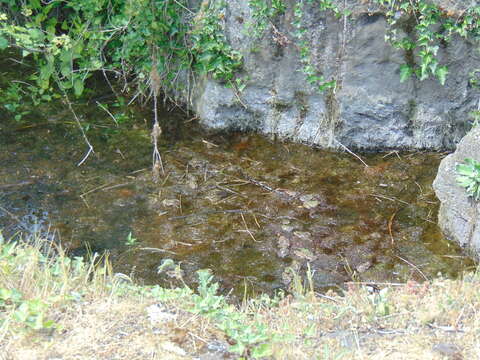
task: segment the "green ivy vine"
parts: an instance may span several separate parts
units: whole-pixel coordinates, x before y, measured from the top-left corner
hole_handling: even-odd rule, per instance
[[[247,31],[251,31],[250,33],[252,37],[257,38],[261,37],[273,22],[276,17],[284,14],[286,10],[286,6],[282,0],[249,0],[248,4],[251,11],[253,21],[247,24]]]
[[[193,29],[191,33],[190,41],[191,45],[190,50],[193,55],[193,65],[195,69],[205,74],[211,74],[214,79],[223,81],[231,85],[231,81],[235,76],[235,74],[242,66],[243,61],[242,56],[238,51],[233,50],[227,41],[221,23],[224,17],[225,2],[208,2],[203,2],[199,13],[195,19]]]
[[[480,31],[480,6],[470,7],[463,13],[455,16],[435,5],[423,0],[374,0],[385,9],[389,28],[385,38],[389,42],[396,48],[404,50],[411,61],[400,66],[400,81],[403,82],[412,76],[416,76],[421,81],[432,77],[437,79],[444,86],[448,72],[448,65],[442,65],[438,57],[438,52],[441,46],[450,42],[455,34],[465,38],[479,39]]]
[[[294,15],[293,25],[295,29],[294,36],[296,39],[300,54],[300,59],[302,66],[300,71],[305,74],[307,82],[321,92],[336,87],[336,79],[328,80],[317,70],[313,64],[312,53],[309,40],[305,36],[307,29],[303,26],[304,10],[304,1],[301,0],[296,3],[293,11]],[[332,10],[335,14],[340,11],[329,1],[323,0],[325,1],[320,1],[320,8],[323,10],[327,9]],[[315,0],[307,0],[307,3],[311,3]]]

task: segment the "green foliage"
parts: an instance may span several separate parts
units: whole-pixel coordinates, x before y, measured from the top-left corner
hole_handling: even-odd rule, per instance
[[[26,115],[30,113],[30,110],[26,109],[22,106],[23,104],[23,96],[20,85],[17,83],[11,83],[8,88],[4,89],[0,89],[0,95],[2,99],[2,104],[3,108],[13,115],[16,121],[20,121]]]
[[[277,16],[285,14],[286,7],[282,0],[249,0],[248,4],[250,8],[252,19],[255,20],[247,25],[247,29],[251,35],[255,38],[260,38],[263,34],[269,27]]]
[[[224,16],[223,11],[225,7],[225,3],[221,2],[204,2],[199,14],[194,22],[194,27],[191,36],[191,51],[193,55],[194,64],[194,68],[202,73],[212,74],[213,78],[218,80],[229,81],[233,79],[235,74],[242,66],[242,57],[240,53],[233,50],[226,40],[221,23]]]
[[[465,189],[468,195],[474,198],[477,202],[480,198],[480,162],[474,159],[470,158],[466,158],[464,164],[459,164],[456,166],[457,180],[458,184]]]
[[[0,327],[5,325],[9,322],[14,322],[24,329],[29,329],[36,330],[53,327],[55,325],[53,321],[46,319],[46,312],[48,309],[48,304],[42,300],[37,298],[27,299],[19,290],[14,287],[7,287],[0,285],[0,313],[7,315],[0,316]],[[6,243],[0,232],[0,273],[4,276],[8,276],[21,269],[18,268],[19,262],[27,262],[26,256],[29,255],[21,251],[13,242]]]
[[[11,312],[11,319],[21,325],[29,329],[36,330],[52,328],[56,324],[51,320],[45,320],[45,313],[48,308],[48,304],[39,299],[32,299],[30,300],[24,299],[22,294],[15,289],[10,289],[0,288],[0,311],[7,311]],[[0,327],[7,320],[6,318],[2,319],[0,317]]]
[[[382,317],[390,315],[391,310],[391,306],[389,305],[388,296],[389,288],[383,288],[377,293],[375,292],[367,296],[370,302],[373,307],[374,312],[372,313],[376,316]]]
[[[305,74],[308,83],[316,88],[320,92],[336,87],[336,82],[334,79],[328,80],[317,70],[313,64],[310,44],[310,40],[306,38],[306,30],[303,25],[304,9],[304,1],[298,1],[294,8],[294,18],[293,25],[295,29],[294,35],[297,40],[300,53],[300,57],[302,65],[301,72]],[[330,1],[321,1],[321,10],[330,9],[337,12],[337,8],[332,5]],[[306,2],[311,2],[314,0],[310,0]]]
[[[167,1],[163,0],[79,0],[42,2],[38,0],[0,0],[0,51],[8,48],[17,49],[19,55],[35,66],[35,71],[22,84],[14,83],[1,90],[2,106],[19,121],[30,113],[29,104],[35,105],[62,96],[83,96],[93,73],[101,72],[110,80],[115,79],[122,83],[121,91],[147,96],[158,86],[163,93],[178,94],[185,90],[186,79],[192,71],[210,76],[239,92],[246,86],[246,80],[236,76],[242,67],[243,59],[241,54],[229,45],[223,29],[227,3],[221,0],[204,0],[197,13],[190,9],[188,0]],[[415,76],[421,80],[435,78],[444,85],[448,75],[448,67],[441,63],[439,52],[455,35],[475,39],[480,37],[480,6],[471,6],[464,12],[454,16],[425,0],[372,0],[384,8],[390,25],[386,38],[394,47],[405,51],[407,61],[400,68],[400,82]],[[305,74],[308,83],[321,92],[336,87],[335,80],[326,78],[314,63],[310,40],[307,34],[304,11],[307,5],[340,18],[349,16],[348,10],[339,8],[335,0],[296,0],[293,5],[293,33],[281,34],[274,24],[288,10],[284,0],[249,0],[252,22],[247,24],[247,30],[252,37],[259,38],[272,27],[280,47],[293,43],[300,53],[301,72]]]
[[[216,295],[219,287],[218,283],[212,283],[213,277],[209,270],[200,270],[197,272],[199,279],[199,283],[198,290],[199,294],[193,297],[194,306],[193,311],[200,314],[216,314],[219,310],[225,306],[225,300],[223,296]]]
[[[81,96],[84,92],[88,80],[94,72],[101,71],[111,79],[116,78],[123,82],[123,91],[131,92],[133,87],[141,95],[148,95],[152,86],[158,86],[165,92],[173,93],[183,88],[179,81],[181,72],[193,70],[208,74],[218,80],[231,81],[242,65],[242,56],[228,45],[221,26],[222,10],[225,5],[217,1],[205,2],[198,16],[193,19],[186,0],[169,1],[155,0],[126,1],[122,0],[73,0],[66,2],[58,0],[51,1],[46,5],[37,0],[20,1],[0,0],[0,50],[9,47],[20,49],[21,56],[32,60],[37,70],[29,77],[30,89],[36,88],[41,98],[44,93]],[[16,111],[14,103],[10,103],[11,110]]]
[[[27,83],[19,81],[13,81],[4,89],[0,88],[0,106],[4,108],[8,113],[12,115],[15,121],[20,122],[24,120],[25,116],[31,114],[34,107],[37,106],[43,102],[47,102],[57,97],[56,95],[43,93],[40,89]]]
[[[465,37],[478,38],[480,31],[480,7],[472,7],[456,18],[445,12],[439,7],[424,0],[374,0],[386,9],[387,20],[390,27],[385,37],[395,48],[404,50],[411,59],[400,67],[400,81],[403,82],[414,75],[422,81],[432,77],[437,79],[443,86],[446,82],[448,71],[448,67],[439,63],[438,52],[441,47],[450,42],[455,34]],[[415,23],[411,24],[413,18]]]
[[[332,11],[336,17],[338,17],[342,16],[342,14],[339,8],[334,3],[332,0],[319,0],[319,4],[320,10],[325,11]],[[308,0],[308,2],[312,3],[315,0]]]
[[[192,311],[197,314],[207,315],[214,320],[218,328],[222,330],[234,343],[229,350],[241,356],[249,356],[253,358],[260,358],[270,356],[272,352],[271,346],[268,342],[270,338],[267,327],[263,324],[256,322],[252,324],[248,323],[246,315],[237,311],[233,305],[228,305],[224,296],[216,295],[219,287],[218,283],[212,283],[213,276],[209,270],[200,270],[197,272],[199,279],[198,294],[193,295],[193,306]]]
[[[128,246],[133,246],[137,244],[137,239],[134,237],[133,236],[131,232],[130,231],[125,242],[125,245]]]

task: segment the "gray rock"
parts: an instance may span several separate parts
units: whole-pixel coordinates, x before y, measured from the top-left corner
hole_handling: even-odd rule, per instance
[[[287,12],[275,20],[275,28],[291,41],[285,46],[274,40],[274,31],[270,28],[261,39],[253,39],[244,26],[252,19],[247,0],[232,0],[227,3],[224,21],[225,32],[232,47],[244,54],[245,64],[241,76],[250,79],[243,93],[238,96],[218,82],[205,77],[197,82],[192,98],[193,107],[199,116],[201,123],[210,128],[233,130],[251,130],[270,136],[327,148],[338,148],[341,144],[356,149],[452,149],[467,131],[470,112],[475,108],[480,92],[469,85],[470,71],[480,67],[480,57],[473,44],[461,38],[439,47],[440,64],[448,65],[450,71],[445,87],[433,79],[422,81],[413,78],[403,83],[399,82],[399,66],[407,61],[407,55],[384,41],[387,24],[384,16],[372,2],[346,1],[347,7],[353,12],[348,20],[334,18],[333,14],[318,10],[318,6],[305,4],[304,26],[311,48],[313,65],[322,72],[326,79],[336,79],[338,85],[335,91],[320,93],[306,82],[305,75],[299,71],[301,66],[296,40],[292,38],[293,6],[296,0],[285,0]],[[459,11],[464,9],[458,1],[438,0],[434,1],[448,10]],[[343,9],[344,1],[334,1]]]
[[[455,152],[449,155],[441,162],[437,176],[433,184],[435,192],[441,203],[438,218],[439,225],[446,236],[451,239],[459,243],[462,247],[471,252],[475,257],[480,258],[480,219],[480,211],[479,203],[467,196],[465,189],[459,186],[456,181],[457,176],[455,169],[457,164],[464,162],[465,158],[473,158],[480,162],[480,127],[476,126],[459,143]]]

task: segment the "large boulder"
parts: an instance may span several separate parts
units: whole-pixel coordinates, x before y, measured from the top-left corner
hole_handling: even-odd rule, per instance
[[[441,162],[438,173],[433,185],[437,196],[441,202],[438,219],[439,225],[446,236],[452,240],[456,241],[465,249],[478,259],[480,259],[480,203],[468,196],[464,188],[460,187],[457,183],[456,164],[463,163],[466,158],[470,158],[480,161],[480,127],[478,126],[472,129],[459,143],[455,152],[449,155]]]
[[[253,130],[270,136],[327,148],[345,146],[358,149],[453,149],[468,130],[469,113],[475,108],[480,92],[469,82],[473,70],[480,68],[480,58],[476,45],[462,38],[440,44],[438,54],[441,64],[448,66],[450,72],[444,87],[435,78],[422,81],[412,78],[400,84],[399,66],[414,59],[403,50],[395,49],[384,40],[388,25],[384,14],[373,1],[333,0],[342,9],[346,6],[352,12],[348,18],[337,18],[328,11],[321,11],[317,2],[306,2],[302,23],[306,31],[304,36],[310,45],[312,65],[328,79],[336,79],[336,90],[322,93],[307,83],[305,75],[299,71],[302,67],[297,40],[293,37],[294,5],[298,0],[283,0],[287,7],[285,14],[275,18],[275,24],[259,39],[254,39],[245,28],[253,19],[247,0],[229,0],[223,18],[226,36],[233,48],[241,52],[245,60],[244,69],[240,76],[250,80],[240,96],[207,76],[197,81],[192,99],[194,109],[205,126],[218,129]],[[436,0],[435,3],[452,12],[461,12],[466,1]],[[405,24],[416,20],[404,19]]]

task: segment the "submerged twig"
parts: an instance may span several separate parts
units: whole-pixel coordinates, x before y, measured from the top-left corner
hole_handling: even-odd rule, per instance
[[[0,185],[0,189],[4,189],[11,188],[20,187],[28,185],[34,184],[34,181],[22,181],[18,183],[4,184]]]
[[[409,203],[394,197],[389,197],[379,194],[375,194],[371,193],[373,194],[368,194],[368,196],[372,196],[378,198],[388,200],[393,202],[397,201],[406,205],[410,205]]]
[[[403,258],[397,255],[396,256],[396,257],[403,261],[412,267],[419,272],[426,281],[430,281],[426,275],[414,264]]]
[[[15,215],[6,209],[4,207],[0,206],[0,210],[2,210],[4,212],[14,220],[25,230],[29,231],[31,229],[28,229],[20,219]]]
[[[113,120],[117,127],[119,126],[118,122],[114,115],[103,105],[98,101],[96,101],[96,104],[110,116]]]
[[[244,217],[243,213],[240,213],[242,220],[243,223],[245,227],[245,230],[238,230],[242,232],[247,232],[254,242],[260,242],[258,241],[257,241],[252,233],[249,229]]]
[[[369,167],[369,166],[360,156],[356,154],[352,151],[349,149],[344,145],[338,141],[339,140],[334,139],[335,142],[339,144],[342,148],[350,154],[358,159],[365,167]]]
[[[66,102],[69,109],[73,115],[76,123],[79,129],[84,140],[88,147],[88,150],[86,154],[82,159],[76,166],[80,166],[87,160],[91,153],[94,153],[94,149],[89,140],[82,125],[81,124],[80,120],[78,117],[66,92],[64,92],[64,96],[65,102]]]
[[[138,250],[148,251],[157,252],[161,252],[168,253],[174,255],[176,255],[176,253],[172,251],[158,248],[145,247],[143,248],[139,248]]]
[[[185,215],[171,217],[167,219],[170,220],[175,220],[187,218],[193,216],[200,216],[213,214],[222,213],[228,213],[226,214],[235,213],[249,213],[253,211],[249,210],[237,209],[233,209],[231,210],[214,210],[197,213],[193,213]]]
[[[389,219],[388,224],[388,229],[391,240],[391,243],[394,244],[393,231],[392,232],[393,221],[398,211],[398,210],[394,212]]]

